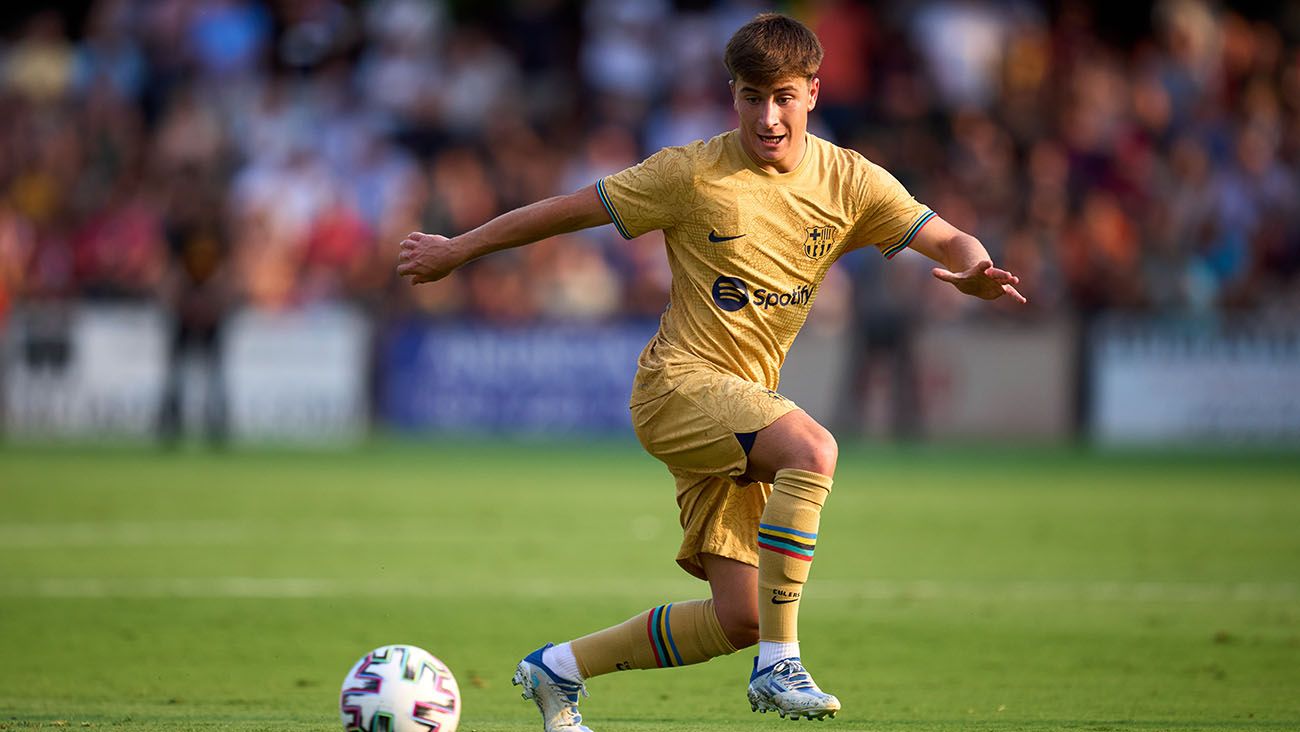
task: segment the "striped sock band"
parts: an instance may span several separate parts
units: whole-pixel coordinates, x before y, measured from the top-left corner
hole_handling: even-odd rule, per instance
[[[674,641],[670,621],[673,604],[669,603],[652,609],[647,616],[647,634],[653,650],[658,667],[662,668],[683,665],[683,661]]]
[[[810,562],[813,557],[817,537],[817,533],[801,531],[792,528],[759,523],[758,544],[760,548],[779,553],[798,560]]]

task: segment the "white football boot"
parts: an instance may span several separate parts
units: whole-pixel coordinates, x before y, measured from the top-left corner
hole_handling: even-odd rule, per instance
[[[549,644],[531,653],[519,663],[512,681],[513,685],[523,685],[523,698],[533,700],[541,712],[546,732],[593,732],[587,727],[582,725],[582,718],[578,710],[579,695],[588,696],[584,683],[568,680],[556,674],[546,666],[542,659],[543,652],[554,644]]]
[[[833,718],[841,708],[839,700],[834,696],[822,692],[802,665],[798,657],[784,659],[762,670],[757,669],[757,657],[754,662],[755,668],[748,687],[748,697],[753,711],[777,711],[781,717],[789,716],[793,719],[804,718],[820,720]]]

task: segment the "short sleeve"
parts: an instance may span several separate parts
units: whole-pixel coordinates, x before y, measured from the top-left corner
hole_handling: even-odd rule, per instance
[[[626,239],[631,239],[650,231],[672,228],[678,221],[682,213],[690,210],[690,203],[694,195],[694,170],[693,157],[687,147],[672,147],[662,149],[639,164],[601,179],[597,182],[598,194],[620,234]]]
[[[863,214],[855,225],[852,237],[857,246],[875,246],[888,260],[907,247],[924,225],[936,215],[928,206],[917,201],[894,176],[876,164],[865,161],[863,188]]]

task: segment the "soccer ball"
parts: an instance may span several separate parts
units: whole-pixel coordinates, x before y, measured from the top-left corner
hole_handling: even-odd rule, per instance
[[[340,713],[345,732],[455,732],[458,725],[461,709],[458,685],[452,673],[444,663],[426,651],[412,645],[391,645],[378,648],[367,654],[354,665],[343,681],[340,698]]]

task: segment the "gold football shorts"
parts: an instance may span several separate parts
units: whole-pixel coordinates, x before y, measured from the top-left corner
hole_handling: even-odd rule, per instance
[[[634,430],[647,452],[666,464],[676,481],[676,493],[684,536],[676,561],[690,574],[706,580],[698,555],[714,554],[757,566],[757,528],[772,486],[748,481],[744,474],[755,433],[799,407],[776,392],[744,379],[703,368],[669,376],[658,371],[638,373],[638,386],[651,382],[655,388],[640,390],[659,394],[631,405]]]

